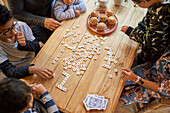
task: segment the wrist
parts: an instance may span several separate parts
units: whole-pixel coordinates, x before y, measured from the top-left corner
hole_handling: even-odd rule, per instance
[[[48,18],[45,18],[44,21],[44,27],[46,27],[46,25]]]
[[[34,69],[35,71],[35,66],[30,66],[29,69],[29,73],[34,73],[35,72]]]
[[[45,94],[43,93],[47,92],[46,88],[44,91],[43,89],[40,93],[40,95]]]
[[[37,92],[38,95],[42,95],[47,91],[43,90],[39,90],[41,91]]]
[[[139,82],[141,77],[139,76],[138,75],[136,81],[134,81],[135,84]]]
[[[133,29],[131,26],[129,26],[125,33],[125,34],[129,36],[131,33]]]

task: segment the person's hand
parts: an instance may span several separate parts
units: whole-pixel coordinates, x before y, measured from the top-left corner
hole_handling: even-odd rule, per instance
[[[38,66],[30,66],[29,69],[29,73],[33,73],[39,76],[44,79],[53,78],[54,78],[54,76],[53,71],[47,68]]]
[[[25,36],[21,33],[23,32],[20,32],[20,31],[16,33],[16,39],[19,45],[20,44],[22,46],[26,46]]]
[[[40,40],[39,43],[41,49],[44,45]]]
[[[121,27],[121,31],[125,33],[129,27],[130,26],[125,25]]]
[[[42,84],[38,84],[34,83],[35,84],[28,85],[33,89],[31,89],[33,93],[38,94],[36,95],[41,95],[47,91],[43,85]]]
[[[76,17],[80,16],[80,11],[79,10],[75,10],[74,13],[75,13],[75,17]]]
[[[137,80],[137,75],[134,74],[133,71],[132,71],[129,69],[122,67],[122,77],[121,78],[126,81],[126,80],[130,80],[134,82]]]
[[[61,23],[52,18],[46,18],[44,22],[44,27],[45,27],[50,30],[53,31],[57,28],[57,27],[63,25]]]

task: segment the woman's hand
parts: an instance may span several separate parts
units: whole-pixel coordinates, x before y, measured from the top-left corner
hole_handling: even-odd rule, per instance
[[[30,66],[29,69],[29,73],[34,73],[44,79],[53,78],[54,78],[53,71],[47,68],[38,66]]]
[[[46,18],[44,22],[44,27],[45,27],[50,30],[53,31],[57,28],[57,27],[63,25],[61,23],[52,18]]]
[[[121,31],[125,33],[129,27],[130,26],[125,25],[121,27]]]
[[[40,95],[41,95],[47,91],[43,85],[42,84],[38,84],[38,86],[35,82],[34,84],[29,85],[32,89],[33,93]]]
[[[132,71],[129,69],[122,67],[122,77],[121,78],[126,81],[126,80],[130,80],[134,82],[136,81],[138,77],[136,77],[138,76],[134,74],[133,71]]]

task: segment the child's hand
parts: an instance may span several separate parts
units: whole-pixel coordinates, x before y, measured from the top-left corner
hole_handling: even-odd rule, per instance
[[[42,84],[38,84],[38,86],[35,82],[34,84],[31,84],[30,86],[32,89],[33,93],[40,95],[41,95],[47,91],[43,85]]]
[[[17,32],[16,37],[16,39],[19,45],[20,44],[22,46],[26,46],[25,36],[21,34],[23,33],[21,32]]]
[[[53,71],[45,67],[37,66],[30,66],[29,69],[29,73],[33,73],[39,76],[44,79],[47,79],[54,78],[54,76]]]
[[[40,40],[39,43],[41,49],[44,45]]]
[[[134,74],[133,71],[132,71],[129,69],[122,67],[122,77],[121,78],[126,81],[126,80],[130,80],[134,82],[137,80],[137,75]]]
[[[76,17],[80,16],[80,11],[79,10],[75,10],[74,13],[75,13],[75,17]]]
[[[121,31],[125,33],[129,27],[129,26],[124,25],[123,27],[122,25]]]

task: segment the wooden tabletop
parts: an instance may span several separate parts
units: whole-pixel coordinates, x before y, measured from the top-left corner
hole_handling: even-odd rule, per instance
[[[74,46],[77,47],[84,44],[83,43],[88,40],[84,36],[85,32],[86,34],[100,37],[101,36],[94,33],[87,28],[86,21],[88,16],[92,11],[100,8],[94,5],[94,0],[85,0],[87,5],[87,11],[81,14],[80,17],[73,19],[63,21],[63,25],[56,29],[55,31],[33,61],[34,65],[42,66],[46,67],[54,71],[55,75],[55,78],[46,80],[40,78],[35,75],[24,78],[25,81],[29,83],[42,83],[45,87],[50,93],[55,102],[61,111],[66,112],[78,113],[93,112],[102,112],[109,113],[114,112],[122,90],[124,82],[121,78],[121,68],[126,67],[130,68],[132,64],[134,58],[136,54],[137,47],[138,47],[137,43],[131,40],[125,35],[120,31],[121,25],[127,25],[136,26],[138,22],[142,19],[145,13],[144,9],[134,8],[132,2],[130,2],[124,6],[115,6],[113,0],[110,0],[107,6],[107,10],[114,10],[115,14],[118,19],[118,26],[116,30],[112,33],[106,36],[108,37],[106,41],[101,41],[101,39],[95,40],[92,44],[104,42],[104,45],[101,46],[100,55],[95,55],[90,59],[89,57],[84,63],[87,69],[83,75],[76,76],[78,75],[71,69],[63,70],[63,58],[68,57],[72,53],[73,53],[70,49],[66,48],[64,44],[61,44],[62,41],[69,46],[72,47]],[[86,110],[82,101],[86,98],[87,94],[97,94],[104,97],[109,100],[107,105],[106,110],[97,111],[99,110],[86,111]],[[112,51],[116,53],[113,58],[117,61],[117,64],[111,63],[111,68],[110,70],[103,67],[103,63],[104,64],[108,63],[104,59],[104,57],[108,57],[107,52],[105,49],[106,46],[112,48]],[[73,37],[63,38],[63,35],[67,34],[67,29],[73,30],[71,28],[77,25],[81,26],[75,30],[82,32],[75,38],[81,42],[73,44]],[[68,89],[64,91],[57,88],[55,84],[60,84],[64,80],[65,76],[61,74],[64,71],[71,75],[63,86]],[[61,50],[64,50],[64,52],[56,63],[52,64],[54,60],[58,55]],[[118,69],[118,73],[114,73],[114,69]],[[111,80],[109,77],[112,73],[113,77]],[[91,46],[88,42],[87,47]],[[97,60],[94,60],[94,57],[97,57]]]

